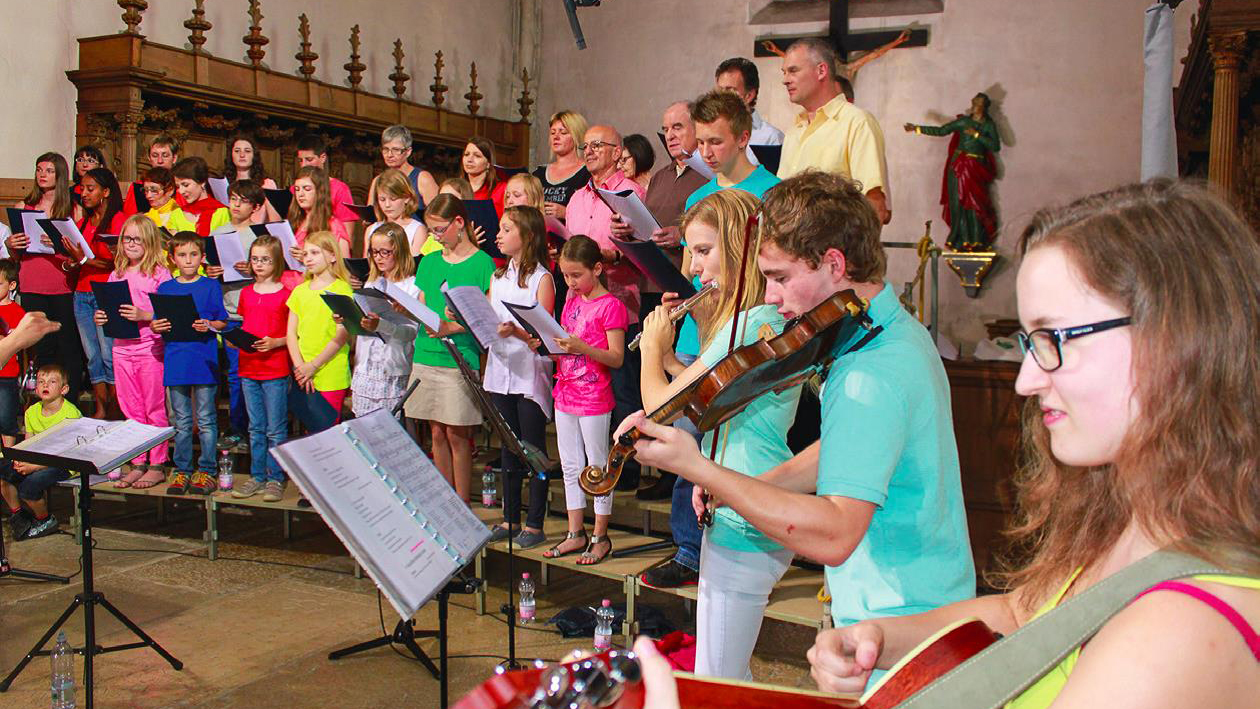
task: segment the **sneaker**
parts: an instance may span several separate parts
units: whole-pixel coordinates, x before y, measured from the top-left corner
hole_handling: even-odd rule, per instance
[[[644,571],[639,577],[640,582],[649,587],[659,589],[667,589],[698,585],[698,571],[690,569],[673,559],[670,560],[663,564]]]
[[[534,532],[526,530],[522,530],[515,538],[513,543],[518,548],[523,550],[532,548],[539,545],[546,540],[546,536],[542,531]]]
[[[283,499],[285,487],[283,482],[279,481],[268,481],[265,485],[265,489],[263,497],[263,502],[278,502]]]
[[[22,508],[18,511],[10,516],[9,522],[12,534],[14,540],[21,539],[26,532],[32,526],[35,521],[32,514],[26,508]]]
[[[188,490],[189,494],[208,495],[217,490],[217,483],[215,478],[207,473],[199,471],[193,474]]]
[[[172,478],[171,482],[166,490],[166,494],[171,495],[183,495],[187,494],[189,487],[190,477],[188,473],[180,472],[176,472]]]
[[[519,528],[513,527],[510,529],[497,524],[491,527],[491,535],[489,541],[492,542],[497,542],[505,540],[512,534],[518,532]]]
[[[51,535],[57,533],[59,526],[57,519],[51,513],[45,520],[33,520],[31,525],[24,533],[21,537],[17,537],[15,541],[25,541]]]
[[[230,450],[235,448],[242,443],[243,438],[240,434],[234,433],[229,433],[220,437],[216,447],[222,450],[226,449]]]
[[[251,477],[241,484],[234,487],[231,493],[232,498],[243,499],[251,497],[264,490],[264,483],[257,480]]]

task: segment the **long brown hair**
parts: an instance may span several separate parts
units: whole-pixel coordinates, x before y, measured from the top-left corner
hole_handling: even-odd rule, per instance
[[[541,212],[532,206],[522,206],[505,207],[503,216],[511,221],[517,228],[521,239],[521,250],[518,256],[518,285],[523,288],[536,268],[545,268],[548,258],[545,223]],[[495,271],[495,277],[502,277],[510,265],[506,263]]]
[[[242,134],[238,134],[229,139],[226,143],[226,154],[223,175],[228,178],[230,182],[235,182],[238,178],[237,168],[232,158],[233,149],[236,142],[248,142],[253,152],[253,158],[248,170],[248,179],[255,182],[261,186],[267,178],[266,172],[258,146],[252,137]]]
[[[55,152],[48,152],[39,156],[35,161],[36,168],[41,163],[51,163],[54,167],[55,173],[54,198],[52,207],[48,212],[50,219],[61,219],[70,216],[73,209],[73,204],[70,194],[70,170],[65,157]],[[37,205],[45,194],[36,181],[24,201],[26,205],[31,206]]]
[[[718,234],[717,248],[721,251],[722,275],[716,304],[706,311],[708,315],[696,318],[700,332],[702,348],[707,346],[720,328],[738,313],[764,303],[765,277],[757,267],[756,244],[749,244],[749,258],[743,260],[745,231],[748,220],[761,202],[750,193],[737,189],[725,189],[714,193],[697,202],[685,213],[680,222],[680,231],[685,234],[687,227],[694,223],[700,223],[714,229]],[[741,262],[743,261],[745,283],[741,301],[735,302]]]
[[[1045,247],[1060,247],[1088,286],[1132,315],[1134,395],[1143,412],[1126,433],[1113,463],[1087,468],[1067,466],[1054,459],[1036,401],[1029,399],[1024,422],[1025,463],[1017,479],[1018,523],[1009,533],[1015,554],[1032,554],[1029,563],[998,577],[1008,585],[1020,585],[1024,602],[1031,608],[1043,602],[1077,567],[1089,567],[1114,545],[1131,521],[1154,539],[1231,570],[1260,576],[1260,353],[1260,246],[1255,235],[1225,202],[1198,184],[1162,180],[1116,188],[1034,216],[1021,238],[1021,254]]]
[[[331,230],[332,209],[329,178],[325,171],[317,167],[309,165],[299,169],[294,181],[303,178],[310,179],[315,186],[315,201],[308,215],[298,204],[296,196],[291,201],[287,219],[295,232],[300,230],[305,219],[308,233]]]

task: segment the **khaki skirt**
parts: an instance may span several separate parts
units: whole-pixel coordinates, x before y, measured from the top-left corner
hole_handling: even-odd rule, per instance
[[[482,424],[483,417],[459,370],[452,367],[438,367],[414,363],[408,385],[417,379],[421,382],[403,406],[406,416],[413,419],[434,421],[448,425],[473,426]]]

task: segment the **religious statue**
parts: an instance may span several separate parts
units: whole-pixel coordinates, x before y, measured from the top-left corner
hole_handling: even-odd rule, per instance
[[[995,122],[989,117],[990,98],[985,94],[980,92],[972,99],[970,112],[942,126],[904,124],[905,131],[934,136],[951,135],[948,157],[944,170],[941,203],[944,207],[943,217],[950,230],[946,243],[953,250],[963,252],[985,252],[991,250],[996,234],[996,216],[990,194],[990,185],[996,176],[995,154],[1000,148],[1000,141]]]

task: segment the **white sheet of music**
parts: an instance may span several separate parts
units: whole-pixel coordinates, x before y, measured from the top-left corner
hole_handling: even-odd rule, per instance
[[[501,319],[489,301],[487,295],[476,286],[459,286],[451,288],[443,284],[442,291],[454,305],[455,309],[468,327],[483,349],[489,349],[493,344],[502,340],[497,331]]]
[[[715,177],[715,173],[701,157],[698,149],[685,158],[684,164],[695,170],[709,181]]]
[[[563,355],[568,353],[557,345],[556,340],[568,338],[569,334],[557,323],[553,316],[540,306],[526,306],[505,302],[503,303],[528,332],[538,338],[545,354]]]
[[[229,186],[229,182],[227,178],[215,177],[209,177],[207,181],[212,197],[226,207],[229,206],[229,195],[228,190]]]
[[[244,262],[248,264],[249,259],[245,243],[252,243],[255,238],[252,231],[248,233],[240,232],[233,228],[229,227],[212,234],[223,270],[223,279],[224,283],[238,282],[253,279],[240,273],[235,267],[235,263]]]
[[[48,218],[47,213],[42,211],[27,211],[21,213],[21,232],[27,236],[29,241],[26,251],[27,253],[54,254],[52,247],[44,245],[41,236],[46,236],[36,220]]]
[[[95,257],[94,252],[79,228],[72,219],[67,218],[50,221],[60,234],[71,242],[77,245],[79,249],[83,251],[84,255],[80,261],[80,265]],[[50,239],[55,237],[49,235]]]
[[[301,261],[291,254],[291,249],[297,247],[296,237],[288,221],[278,221],[276,222],[267,222],[263,226],[269,234],[281,241],[284,256],[288,269],[304,273],[305,268]]]
[[[489,529],[480,524],[389,412],[384,409],[318,433],[290,441],[272,450],[275,457],[379,587],[402,618],[409,618],[440,590],[462,565],[455,560],[455,553],[469,560],[489,538]],[[473,530],[466,518],[471,518],[480,530]],[[438,539],[446,540],[450,551]]]
[[[417,322],[421,323],[436,333],[441,325],[441,318],[437,311],[413,296],[395,284],[382,277],[375,282],[368,285],[382,292],[389,298],[404,308]]]
[[[658,222],[635,192],[626,195],[597,187],[597,190],[611,208],[619,215],[625,223],[633,229],[633,234],[636,239],[644,241],[650,240],[653,232],[661,228]]]

